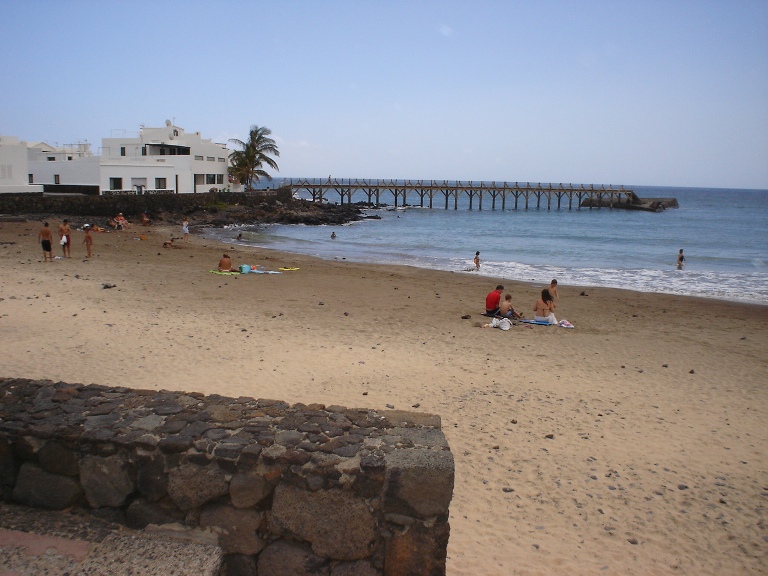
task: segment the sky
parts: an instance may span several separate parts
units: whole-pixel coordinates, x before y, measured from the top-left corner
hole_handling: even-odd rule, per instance
[[[268,126],[280,150],[279,177],[398,178],[768,189],[768,0],[540,0],[536,1],[372,0],[185,1],[169,0],[0,0],[0,134],[30,141],[66,144],[88,141],[99,154],[102,137],[137,136],[140,125],[162,126],[166,120],[217,142],[246,138],[251,125]]]

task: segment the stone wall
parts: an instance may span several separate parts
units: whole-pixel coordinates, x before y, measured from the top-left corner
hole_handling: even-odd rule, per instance
[[[0,195],[0,214],[64,214],[74,216],[93,216],[112,217],[121,212],[131,219],[140,216],[143,211],[152,214],[167,212],[185,213],[197,211],[219,203],[231,205],[236,204],[251,207],[257,207],[264,204],[273,205],[277,202],[288,203],[292,199],[290,187],[284,189],[260,191],[244,193],[219,192],[200,194],[166,194],[111,196],[86,196],[64,195],[49,196],[38,193]]]
[[[92,513],[133,527],[215,539],[225,552],[225,573],[262,576],[290,574],[337,576],[371,576],[444,575],[449,530],[448,511],[454,484],[454,461],[436,415],[394,411],[377,411],[336,406],[289,404],[282,401],[110,387],[0,378],[0,488],[4,500],[47,509],[86,508]]]

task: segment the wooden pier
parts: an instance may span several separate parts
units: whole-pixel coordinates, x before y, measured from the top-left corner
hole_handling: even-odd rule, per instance
[[[332,201],[342,204],[352,204],[352,197],[356,194],[365,196],[367,204],[378,207],[382,205],[382,197],[392,198],[394,207],[415,206],[433,209],[437,203],[445,209],[458,209],[459,197],[466,196],[469,202],[468,208],[482,210],[490,204],[490,209],[563,209],[566,203],[569,210],[573,209],[575,200],[576,208],[617,208],[659,211],[656,208],[677,207],[675,199],[655,199],[661,202],[651,209],[646,201],[637,197],[633,190],[621,186],[526,183],[422,180],[338,179],[286,179],[282,186],[290,186],[293,195],[303,192],[310,195],[314,202]]]

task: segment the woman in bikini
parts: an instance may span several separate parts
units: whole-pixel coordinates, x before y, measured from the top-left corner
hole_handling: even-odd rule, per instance
[[[548,289],[543,289],[541,293],[541,297],[537,300],[533,307],[535,321],[543,322],[547,322],[551,324],[558,324],[554,314],[554,310],[556,307],[554,300]]]

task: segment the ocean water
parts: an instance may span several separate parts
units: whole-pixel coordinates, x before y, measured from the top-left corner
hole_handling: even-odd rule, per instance
[[[210,230],[206,234],[224,241],[316,256],[321,258],[397,264],[467,273],[475,252],[479,249],[482,264],[479,274],[492,278],[491,283],[505,279],[545,284],[555,277],[561,285],[597,286],[735,300],[768,304],[768,191],[657,187],[632,187],[640,197],[676,197],[681,207],[658,213],[602,209],[568,209],[566,200],[560,209],[522,209],[490,210],[487,198],[484,210],[469,210],[466,197],[456,210],[445,210],[436,197],[434,209],[409,207],[405,210],[367,210],[381,216],[381,220],[366,220],[342,226],[271,225]],[[681,270],[676,267],[678,249],[683,248],[687,260]],[[382,195],[382,202],[395,202],[388,194]],[[240,242],[235,239],[239,232],[244,236]],[[352,200],[365,200],[363,193]],[[417,195],[407,201],[418,202]]]

